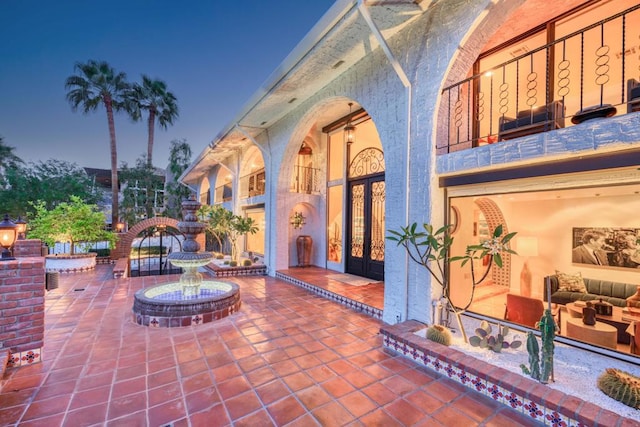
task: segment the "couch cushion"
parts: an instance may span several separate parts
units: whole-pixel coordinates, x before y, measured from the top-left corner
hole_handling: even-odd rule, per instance
[[[580,272],[573,274],[563,273],[556,270],[556,276],[557,274],[559,284],[558,291],[572,292],[587,293],[587,287],[586,287]]]
[[[636,293],[637,285],[633,284],[629,284],[605,280],[584,278],[584,282],[589,293],[622,299],[624,299]]]

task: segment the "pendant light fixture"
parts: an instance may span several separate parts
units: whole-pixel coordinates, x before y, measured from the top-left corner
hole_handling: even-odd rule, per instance
[[[344,142],[347,144],[351,144],[355,142],[355,134],[356,128],[352,123],[351,121],[352,117],[352,107],[353,103],[349,103],[349,114],[346,126],[344,128]]]

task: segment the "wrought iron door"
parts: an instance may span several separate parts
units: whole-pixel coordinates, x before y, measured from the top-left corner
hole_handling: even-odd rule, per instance
[[[139,276],[160,275],[178,274],[182,273],[182,268],[174,267],[168,260],[168,255],[174,250],[181,251],[180,233],[176,230],[161,226],[149,228],[145,230],[138,236],[139,240],[137,246],[133,250],[130,259],[130,276],[135,277]]]
[[[385,209],[385,188],[384,173],[349,181],[348,206],[348,219],[347,238],[348,246],[346,262],[346,269],[348,273],[369,278],[380,281],[384,281]]]

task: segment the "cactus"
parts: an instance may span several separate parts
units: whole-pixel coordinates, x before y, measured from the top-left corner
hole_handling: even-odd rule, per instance
[[[469,344],[476,347],[487,348],[495,352],[499,352],[503,349],[508,348],[517,348],[521,346],[521,341],[515,340],[510,343],[504,340],[509,332],[509,328],[506,326],[502,326],[498,323],[498,334],[495,336],[491,335],[492,331],[492,327],[488,322],[483,320],[480,325],[480,327],[475,330],[477,336],[469,337]]]
[[[450,331],[446,328],[440,325],[433,325],[428,327],[426,333],[426,338],[432,341],[448,346],[451,344],[451,335]]]
[[[533,379],[540,380],[539,348],[537,340],[533,332],[529,331],[527,334],[527,343],[526,347],[529,355],[529,369],[523,363],[520,366],[525,374],[530,375]]]
[[[548,383],[550,379],[553,381],[553,367],[554,345],[555,333],[557,327],[552,315],[550,309],[546,309],[538,324],[541,333],[542,345],[542,360],[540,361],[539,353],[540,352],[537,340],[530,330],[527,335],[527,350],[529,354],[529,369],[523,363],[520,366],[524,373],[539,381],[544,384]]]
[[[610,397],[626,405],[636,409],[640,409],[640,378],[619,369],[608,368],[598,379],[597,385],[601,391]]]

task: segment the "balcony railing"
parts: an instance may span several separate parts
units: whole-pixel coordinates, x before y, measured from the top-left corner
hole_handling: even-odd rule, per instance
[[[240,198],[245,198],[252,197],[265,194],[265,190],[266,176],[264,168],[259,170],[251,173],[240,178]]]
[[[290,190],[292,192],[310,194],[319,192],[318,178],[319,176],[319,169],[296,165],[294,168],[294,174]]]
[[[442,154],[536,133],[570,126],[595,117],[607,117],[640,110],[640,46],[638,42],[640,22],[640,4],[562,37],[444,89],[442,98],[447,110],[446,136],[437,142],[437,153]]]
[[[214,203],[221,203],[233,200],[232,199],[232,185],[229,183],[227,183],[222,185],[215,188],[215,198]]]

